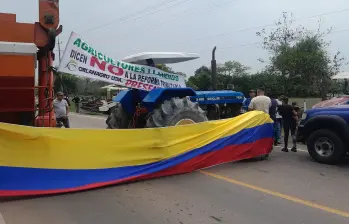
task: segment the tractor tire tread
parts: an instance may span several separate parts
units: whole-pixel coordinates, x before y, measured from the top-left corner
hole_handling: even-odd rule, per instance
[[[107,127],[107,129],[127,129],[129,124],[129,121],[127,115],[122,106],[119,102],[115,107],[111,108],[110,111],[111,111],[106,121]]]
[[[150,113],[146,124],[146,128],[164,127],[171,126],[175,126],[178,121],[185,119],[190,119],[197,123],[203,122],[208,120],[206,116],[206,112],[201,109],[198,104],[191,101],[186,97],[182,98],[174,98],[165,101]]]

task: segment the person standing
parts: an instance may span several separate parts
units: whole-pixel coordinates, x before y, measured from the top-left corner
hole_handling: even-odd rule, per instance
[[[248,107],[249,112],[250,111],[255,110],[262,111],[268,114],[269,114],[269,110],[271,106],[271,99],[265,95],[264,89],[260,88],[258,89],[257,90],[257,96],[252,99]]]
[[[283,124],[282,126],[283,121],[282,123],[282,117],[279,112],[278,108],[282,105],[282,101],[280,100],[284,97],[282,96],[281,96],[277,99],[276,99],[278,106],[276,113],[276,119],[275,123],[276,131],[276,145],[282,144],[281,143],[281,135]]]
[[[288,104],[288,98],[284,96],[283,100],[283,104],[279,107],[279,112],[283,119],[284,135],[284,148],[282,148],[282,151],[286,152],[290,151],[288,149],[288,140],[289,134],[291,131],[293,146],[291,150],[293,152],[297,152],[296,141],[296,135],[295,137],[296,132],[297,122],[298,122],[297,118],[297,114],[293,106]]]
[[[53,107],[56,118],[56,127],[62,128],[60,127],[64,126],[66,128],[70,128],[69,120],[68,116],[69,112],[69,107],[68,102],[64,99],[64,95],[63,92],[57,92],[56,94],[56,98],[53,102]]]
[[[301,115],[300,114],[300,108],[297,103],[298,102],[292,102],[292,105],[297,115],[297,119],[298,121]]]
[[[277,144],[278,138],[277,128],[276,117],[278,107],[278,103],[274,96],[272,96],[270,97],[271,101],[271,106],[269,110],[269,113],[270,117],[274,122],[274,144],[275,146],[279,144]]]
[[[76,112],[77,113],[81,112],[80,111],[80,104],[81,100],[79,96],[76,95],[72,100],[75,104]]]
[[[256,95],[255,90],[250,90],[249,92],[249,96],[247,99],[246,97],[243,103],[243,108],[247,111],[251,101]]]

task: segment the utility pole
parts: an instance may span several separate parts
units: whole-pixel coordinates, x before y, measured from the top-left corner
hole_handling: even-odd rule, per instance
[[[57,37],[58,55],[59,53],[59,64],[61,61],[61,45],[62,43],[59,39],[59,37]],[[63,86],[63,77],[61,73],[60,74],[60,91],[62,92],[64,91]]]
[[[217,67],[215,57],[216,45],[213,49],[212,54],[211,66],[212,72],[212,86],[213,90],[217,90]]]
[[[61,48],[60,47],[62,43],[59,39],[59,37],[57,37],[58,39],[57,40],[58,50],[59,58],[59,62],[61,62]]]

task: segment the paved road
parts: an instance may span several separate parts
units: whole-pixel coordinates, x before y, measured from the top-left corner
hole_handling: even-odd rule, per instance
[[[105,129],[107,126],[105,122],[107,117],[108,116],[102,116],[84,115],[78,115],[74,113],[70,113],[69,118],[70,116],[70,124],[72,128],[90,128],[97,129],[95,128],[101,129]]]
[[[187,224],[196,223],[213,224],[217,223],[258,224],[308,224],[349,223],[349,164],[345,163],[338,166],[331,166],[321,165],[311,161],[307,153],[301,151],[297,153],[281,153],[280,148],[276,148],[271,157],[268,161],[251,161],[226,164],[201,171],[188,174],[126,184],[95,190],[57,196],[36,198],[23,200],[0,202],[0,224],[44,224],[49,223],[56,224],[92,224],[96,223],[105,224],[113,223],[144,224]],[[79,127],[94,127],[105,128],[104,119],[77,116],[72,114],[71,119],[72,126]]]

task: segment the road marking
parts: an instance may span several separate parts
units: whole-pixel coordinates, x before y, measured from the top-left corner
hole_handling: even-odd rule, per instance
[[[290,201],[307,206],[313,208],[314,208],[330,213],[338,215],[344,217],[349,218],[349,213],[344,211],[342,211],[332,208],[321,205],[308,201],[295,197],[284,194],[270,190],[256,186],[236,180],[223,176],[209,172],[201,170],[202,171],[197,171],[205,175],[209,176],[231,183],[251,189],[257,191],[261,192]]]
[[[0,213],[0,224],[6,224],[1,212]]]

